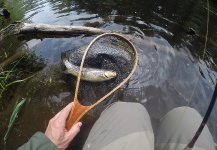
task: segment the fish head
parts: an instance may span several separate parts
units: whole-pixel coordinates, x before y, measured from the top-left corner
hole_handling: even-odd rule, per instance
[[[108,80],[116,77],[117,75],[118,74],[114,71],[105,71],[104,75]]]

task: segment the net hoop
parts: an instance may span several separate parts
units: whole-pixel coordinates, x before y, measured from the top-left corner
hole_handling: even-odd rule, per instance
[[[127,38],[120,34],[116,33],[105,33],[98,36],[94,39],[91,42],[87,47],[84,52],[80,66],[79,72],[78,73],[76,86],[74,98],[74,103],[71,110],[67,123],[66,128],[68,130],[81,119],[84,115],[86,113],[91,109],[97,105],[108,97],[121,87],[124,84],[128,81],[135,71],[138,63],[138,55],[137,51],[135,47]],[[133,53],[135,60],[134,58],[134,63],[132,67],[132,69],[128,76],[118,85],[112,90],[93,104],[88,106],[85,106],[79,103],[78,98],[78,93],[80,82],[82,71],[84,63],[87,53],[92,45],[98,40],[107,36],[113,36],[117,37],[126,42],[130,45],[132,49],[134,54]]]

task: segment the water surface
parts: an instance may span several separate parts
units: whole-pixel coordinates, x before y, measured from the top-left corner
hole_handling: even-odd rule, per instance
[[[135,73],[130,80],[127,86],[123,87],[117,94],[113,96],[113,99],[123,101],[138,102],[144,105],[147,109],[150,115],[154,129],[156,129],[159,119],[170,110],[179,106],[186,106],[191,99],[189,105],[194,108],[204,117],[213,92],[217,77],[217,68],[216,64],[217,54],[217,29],[216,25],[217,15],[217,5],[210,1],[210,6],[209,39],[207,43],[207,53],[203,59],[203,55],[206,31],[207,13],[207,5],[205,1],[171,0],[162,1],[158,0],[150,1],[129,0],[121,1],[109,1],[93,0],[89,1],[81,0],[33,0],[29,1],[19,0],[4,0],[0,7],[6,7],[11,13],[11,20],[0,18],[0,30],[11,23],[19,20],[29,23],[42,23],[56,25],[64,25],[87,26],[116,31],[120,32],[131,38],[137,49],[139,56],[139,63]],[[1,99],[0,121],[3,123],[0,125],[1,139],[0,149],[15,149],[27,141],[36,131],[40,131],[44,132],[49,119],[73,99],[74,89],[73,77],[69,77],[62,73],[61,57],[61,53],[69,50],[74,51],[80,47],[90,42],[95,36],[88,36],[81,35],[76,37],[64,38],[56,38],[34,39],[23,41],[18,40],[16,35],[9,35],[0,41],[0,63],[19,50],[22,45],[26,45],[29,50],[28,56],[21,60],[17,67],[17,79],[21,79],[37,72],[38,74],[27,82],[14,85],[7,90]],[[83,120],[83,126],[80,133],[69,147],[80,150],[94,121],[100,113],[111,101],[107,101],[100,105],[88,114]],[[7,124],[16,100],[23,97],[28,99],[20,114],[17,121],[10,133],[7,144],[3,144],[2,140],[7,128]],[[216,104],[208,122],[209,128],[215,141],[217,141],[217,106]],[[189,28],[193,28],[198,35],[188,35]],[[195,84],[196,86],[195,92],[192,94]],[[13,64],[7,68],[12,69]]]

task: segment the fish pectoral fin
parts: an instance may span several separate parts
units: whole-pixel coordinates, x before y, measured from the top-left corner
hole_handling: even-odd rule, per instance
[[[67,69],[62,72],[65,74],[71,74],[69,70]]]

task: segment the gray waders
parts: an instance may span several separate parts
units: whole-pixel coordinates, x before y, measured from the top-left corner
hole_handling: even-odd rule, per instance
[[[155,150],[182,150],[186,146],[193,136],[198,128],[203,118],[193,109],[188,107],[181,121],[179,121],[185,107],[176,108],[167,113],[161,120],[158,132],[156,136],[156,143],[155,143],[153,130],[151,124],[150,117],[146,109],[142,105],[138,103],[116,102],[103,111],[99,118],[96,122],[91,130],[83,148],[83,150]],[[215,150],[214,143],[211,134],[206,126],[197,143],[193,150]],[[177,120],[179,125],[176,129]],[[172,134],[170,139],[170,133]]]
[[[156,145],[156,150],[183,150],[193,137],[198,129],[201,123],[203,118],[202,117],[195,109],[188,107],[179,107],[170,111],[161,119],[159,128],[158,132],[156,136],[156,142],[155,147]],[[215,145],[211,134],[207,126],[205,126],[195,145],[192,150],[215,150]]]

